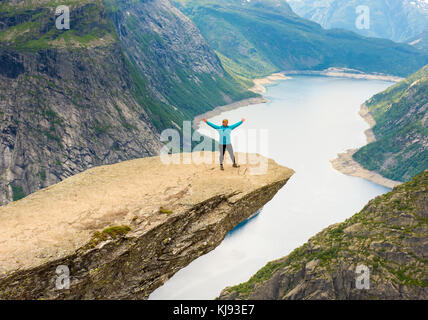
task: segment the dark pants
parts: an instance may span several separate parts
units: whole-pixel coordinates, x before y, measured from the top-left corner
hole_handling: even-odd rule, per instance
[[[224,156],[226,150],[226,148],[229,154],[231,159],[232,159],[233,163],[235,163],[235,159],[232,146],[231,144],[219,144],[220,158],[220,162],[221,166],[223,164]]]

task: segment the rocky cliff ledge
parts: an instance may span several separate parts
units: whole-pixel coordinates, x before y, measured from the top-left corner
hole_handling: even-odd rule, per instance
[[[230,230],[268,202],[293,174],[292,170],[278,165],[272,160],[268,160],[268,172],[263,175],[250,175],[250,165],[242,165],[238,170],[226,164],[225,171],[220,171],[217,164],[166,165],[161,162],[159,156],[93,168],[0,208],[0,299],[115,299],[128,298],[143,299],[175,273],[196,258],[215,248]],[[70,289],[55,289],[59,275],[55,272],[60,265],[68,266],[70,273]],[[239,154],[238,158],[242,164],[245,154]]]
[[[342,223],[330,226],[312,238],[308,242],[285,257],[269,263],[255,274],[249,281],[223,290],[219,299],[282,299],[286,300],[311,299],[428,299],[427,257],[428,247],[428,169],[409,182],[396,187],[390,192],[371,200],[362,211]],[[356,272],[356,268],[363,265],[367,267],[365,271],[367,282],[363,283]],[[369,286],[364,288],[357,289],[357,282]]]

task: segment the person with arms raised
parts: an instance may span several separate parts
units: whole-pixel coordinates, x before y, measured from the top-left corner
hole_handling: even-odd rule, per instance
[[[241,125],[245,120],[244,118],[240,121],[232,125],[228,126],[228,120],[224,119],[221,126],[216,125],[208,121],[204,117],[203,121],[213,128],[219,132],[219,140],[220,162],[220,169],[224,171],[223,163],[225,151],[227,150],[233,162],[233,167],[238,168],[239,166],[236,162],[230,137],[231,131]]]

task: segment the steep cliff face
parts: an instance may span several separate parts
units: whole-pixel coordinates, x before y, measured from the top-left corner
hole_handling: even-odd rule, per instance
[[[225,165],[225,171],[220,171],[215,161],[219,154],[207,153],[207,158],[213,164],[164,164],[159,157],[127,161],[117,164],[93,168],[69,178],[57,184],[36,192],[23,199],[0,208],[0,299],[7,299],[118,299],[127,298],[144,299],[176,272],[196,258],[215,248],[232,228],[249,217],[271,199],[293,174],[292,170],[277,165],[274,161],[261,157],[259,161],[266,161],[268,171],[262,175],[251,175],[253,165],[243,164],[247,154],[237,154],[242,167],[235,169],[229,164]],[[67,266],[70,272],[70,289],[58,290],[56,268],[61,265]]]
[[[93,166],[157,154],[160,150],[159,131],[165,128],[181,127],[183,119],[191,120],[195,115],[232,101],[251,96],[224,71],[218,59],[202,38],[195,26],[166,0],[125,1],[71,0],[64,3],[58,1],[7,1],[0,5],[0,117],[0,206]],[[70,30],[60,30],[55,27],[55,7],[62,4],[70,6]]]
[[[179,118],[189,119],[216,106],[223,105],[239,99],[255,96],[249,92],[244,92],[223,68],[219,59],[211,49],[194,24],[168,1],[164,0],[150,1],[117,1],[120,10],[116,10],[113,19],[118,31],[118,37],[125,51],[126,55],[133,64],[138,72],[145,76],[152,91],[158,99],[174,107],[174,113],[179,113]]]
[[[344,222],[329,227],[312,238],[308,242],[285,257],[269,263],[255,274],[249,281],[233,287],[226,288],[221,294],[220,299],[392,299],[428,299],[427,262],[426,258],[428,245],[426,235],[428,231],[428,171],[424,171],[409,182],[394,188],[392,192],[378,197],[370,201],[363,210]],[[368,267],[368,277],[369,289],[360,289],[356,288],[357,277],[356,268],[359,264]]]
[[[78,52],[59,50],[47,50],[31,55],[3,51],[2,59],[8,59],[17,65],[22,67],[23,73],[15,78],[1,77],[2,83],[7,85],[0,87],[1,142],[0,147],[0,204],[4,204],[11,200],[45,187],[92,166],[111,163],[132,158],[157,154],[161,146],[156,129],[152,123],[145,108],[135,98],[132,93],[132,81],[126,71],[126,63],[119,48],[115,44]]]

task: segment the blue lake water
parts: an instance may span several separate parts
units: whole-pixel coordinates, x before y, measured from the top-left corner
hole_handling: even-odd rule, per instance
[[[363,179],[347,176],[333,169],[330,162],[338,153],[364,145],[366,141],[364,133],[368,126],[358,113],[361,104],[374,94],[382,91],[394,83],[384,81],[304,76],[295,76],[291,79],[282,81],[268,87],[265,96],[269,99],[268,103],[244,107],[223,113],[209,120],[220,125],[222,119],[227,118],[231,124],[243,118],[248,119],[242,126],[233,132],[235,142],[247,129],[268,130],[268,145],[263,154],[272,158],[279,164],[292,168],[297,172],[290,180],[259,213],[230,232],[219,246],[209,253],[197,259],[176,274],[162,286],[151,294],[150,299],[215,299],[224,287],[247,281],[252,275],[269,261],[285,256],[327,226],[343,221],[362,209],[369,200],[390,190],[386,188]],[[235,143],[235,151],[247,151],[245,147]],[[229,165],[225,170],[232,170]]]

